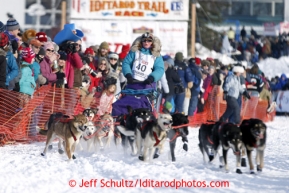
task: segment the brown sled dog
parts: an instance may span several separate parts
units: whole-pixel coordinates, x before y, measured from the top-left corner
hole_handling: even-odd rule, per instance
[[[51,115],[48,121],[46,122],[45,126],[46,130],[42,130],[41,129],[40,134],[45,135],[47,135],[46,145],[44,150],[42,154],[40,155],[45,156],[48,147],[55,138],[59,139],[58,147],[59,149],[59,153],[63,153],[62,147],[61,147],[63,142],[65,149],[66,153],[70,161],[73,157],[74,160],[75,158],[74,153],[76,145],[79,143],[80,138],[85,130],[86,128],[87,120],[86,116],[81,114],[73,116],[74,118],[69,120],[66,116],[61,113],[56,113]]]

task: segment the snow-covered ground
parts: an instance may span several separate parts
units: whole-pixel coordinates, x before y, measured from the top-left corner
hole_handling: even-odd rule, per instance
[[[218,159],[211,164],[204,164],[201,153],[198,148],[198,128],[190,128],[189,141],[189,148],[188,152],[182,151],[182,144],[180,139],[178,139],[176,151],[177,162],[173,163],[168,159],[169,148],[167,143],[164,153],[157,159],[150,163],[145,163],[140,161],[135,157],[128,155],[124,155],[121,147],[116,147],[113,143],[111,148],[105,151],[97,153],[77,152],[77,159],[68,163],[66,155],[58,155],[56,143],[54,141],[54,149],[49,152],[46,157],[39,156],[44,147],[44,142],[40,142],[31,144],[9,145],[0,148],[0,192],[11,193],[25,192],[29,193],[34,192],[72,192],[141,192],[231,192],[245,193],[248,192],[289,192],[289,154],[288,145],[289,141],[288,134],[288,117],[276,117],[274,121],[267,124],[268,130],[267,145],[265,153],[265,167],[262,172],[255,175],[251,175],[248,168],[243,168],[243,174],[235,174],[235,159],[230,149],[229,154],[229,160],[230,172],[228,173],[218,168]],[[147,185],[143,182],[145,179],[158,181],[187,180],[195,180],[195,185],[200,185],[201,181],[205,181],[207,185],[212,181],[229,181],[229,187],[210,188],[210,187],[201,188],[193,187],[187,188],[181,187],[177,190],[173,187],[151,188],[153,187],[140,187],[140,180],[142,180],[142,186]],[[103,188],[100,186],[110,185],[110,180],[120,181],[127,180],[126,184],[122,184],[128,186],[132,185],[137,187],[109,188]],[[92,180],[91,187],[80,187],[82,180],[87,181]],[[190,181],[187,185],[194,185]],[[94,185],[94,179],[98,180]],[[75,187],[70,187],[70,185],[75,185]],[[89,181],[86,185],[90,186]]]
[[[279,76],[283,73],[285,73],[289,78],[289,58],[288,56],[286,57],[282,57],[278,59],[270,58],[268,58],[259,62],[258,64],[259,68],[263,71],[266,76],[266,77],[271,78],[277,76],[281,77]]]

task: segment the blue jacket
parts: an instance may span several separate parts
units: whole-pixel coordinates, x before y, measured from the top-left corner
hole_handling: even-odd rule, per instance
[[[10,81],[17,77],[19,73],[19,69],[15,58],[11,51],[8,51],[6,57],[7,61],[6,74],[6,83],[4,83],[8,86]]]
[[[192,76],[192,72],[190,68],[188,68],[184,62],[175,61],[175,67],[178,73],[180,78],[181,78],[183,86],[186,88],[187,88],[188,81],[189,82],[191,82],[193,78]]]
[[[282,90],[285,85],[288,81],[288,79],[284,73],[283,73],[276,84],[271,86],[271,87],[273,91]]]
[[[160,80],[164,73],[165,72],[164,67],[164,63],[162,57],[163,56],[157,56],[155,60],[152,72],[149,76],[151,76],[154,78],[154,82],[156,82]],[[122,71],[125,77],[128,74],[132,74],[132,69],[135,58],[135,52],[130,51],[123,61],[122,64]],[[152,55],[150,49],[141,48],[140,52],[146,55]]]
[[[190,68],[192,73],[192,77],[193,87],[191,88],[191,92],[192,96],[195,96],[199,94],[200,90],[200,86],[202,77],[201,73],[199,69],[201,68],[199,67],[195,64],[194,63],[190,63],[189,65],[189,69]]]
[[[20,88],[20,92],[30,95],[30,96],[33,95],[34,91],[36,87],[36,84],[33,76],[32,75],[32,70],[30,68],[28,63],[24,62],[23,61],[23,65],[28,65],[21,68],[22,75],[19,84]]]
[[[38,62],[34,61],[32,64],[32,65],[29,66],[33,72],[34,76],[35,83],[37,81],[38,77],[38,76],[40,73],[40,66]]]
[[[228,75],[226,78],[224,83],[223,84],[223,88],[224,92],[227,92],[227,95],[235,98],[238,99],[239,95],[243,93],[245,90],[245,88],[241,86],[240,79],[235,75]]]

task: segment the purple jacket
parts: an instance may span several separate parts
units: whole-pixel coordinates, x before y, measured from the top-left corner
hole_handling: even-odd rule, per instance
[[[56,81],[57,79],[57,78],[56,74],[52,72],[52,68],[50,66],[50,59],[45,56],[43,60],[40,64],[40,70],[42,74],[49,82],[50,83],[52,83]]]

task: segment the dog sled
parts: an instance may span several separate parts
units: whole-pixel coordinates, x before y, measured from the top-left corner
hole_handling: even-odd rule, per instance
[[[149,109],[155,116],[158,111],[158,107],[161,101],[160,92],[157,88],[155,83],[154,83],[150,85],[146,85],[141,81],[134,80],[133,84],[129,85],[119,93],[119,98],[116,102],[112,104],[113,108],[112,109],[112,116],[116,117],[121,115],[125,115],[129,113],[127,107],[130,106],[134,111],[134,109],[145,108]]]

